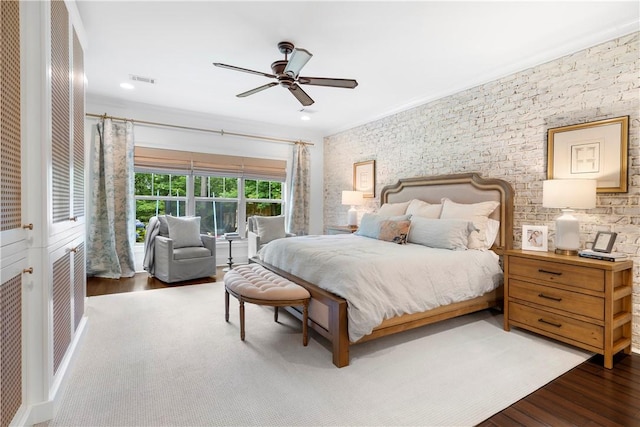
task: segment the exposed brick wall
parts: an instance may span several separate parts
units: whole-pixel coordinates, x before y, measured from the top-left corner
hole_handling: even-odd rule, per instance
[[[341,190],[352,188],[352,163],[373,159],[376,161],[376,197],[383,186],[394,183],[398,178],[477,171],[483,176],[501,178],[510,182],[515,190],[514,228],[515,248],[521,247],[522,224],[545,225],[549,226],[549,248],[553,249],[554,221],[560,210],[542,208],[542,181],[546,179],[547,129],[626,115],[630,116],[628,175],[629,191],[624,194],[603,194],[598,196],[596,209],[580,214],[583,241],[592,241],[597,230],[618,232],[615,250],[629,254],[634,261],[633,332],[634,351],[640,351],[640,140],[639,47],[640,33],[634,33],[488,83],[326,138],[324,144],[324,225],[346,223],[347,208],[340,205]],[[358,214],[375,210],[379,205],[377,199],[368,199]]]

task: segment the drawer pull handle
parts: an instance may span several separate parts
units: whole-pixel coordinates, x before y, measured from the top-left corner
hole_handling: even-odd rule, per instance
[[[537,322],[543,323],[559,328],[562,326],[561,324],[548,321],[542,318],[541,318],[537,320],[539,321]]]
[[[538,272],[543,273],[555,275],[559,276],[562,275],[562,272],[555,272],[542,269],[539,269]]]
[[[542,293],[541,292],[538,296],[541,298],[549,299],[554,301],[561,302],[562,300],[562,298],[550,296],[546,295]]]

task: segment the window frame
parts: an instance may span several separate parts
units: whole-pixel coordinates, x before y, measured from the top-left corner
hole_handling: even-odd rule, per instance
[[[183,202],[185,207],[185,214],[180,216],[194,216],[196,211],[196,202],[233,202],[237,203],[237,215],[236,220],[237,226],[237,230],[242,236],[246,237],[246,231],[247,227],[246,223],[247,207],[248,203],[272,203],[280,204],[280,211],[283,216],[286,208],[286,190],[287,192],[286,180],[269,179],[265,179],[261,177],[243,176],[237,176],[222,174],[215,174],[215,172],[176,170],[167,170],[144,167],[134,167],[134,174],[148,174],[182,176],[186,177],[186,195],[182,196],[174,196],[134,195],[136,203],[136,218],[137,216],[137,200],[162,201],[172,201]],[[219,178],[227,177],[237,179],[237,198],[229,197],[219,197],[195,196],[195,189],[196,177],[206,178],[210,177]],[[254,199],[245,197],[246,180],[274,182],[280,183],[280,199]],[[142,242],[137,242],[137,244],[145,244]]]

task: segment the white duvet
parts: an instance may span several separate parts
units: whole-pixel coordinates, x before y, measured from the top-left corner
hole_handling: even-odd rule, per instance
[[[503,276],[498,257],[494,252],[477,250],[456,251],[430,248],[414,244],[401,245],[351,234],[340,235],[302,236],[275,240],[265,245],[258,255],[263,261],[299,277],[346,299],[348,303],[349,340],[353,343],[368,334],[385,319],[404,314],[419,312],[483,295],[501,285]]]

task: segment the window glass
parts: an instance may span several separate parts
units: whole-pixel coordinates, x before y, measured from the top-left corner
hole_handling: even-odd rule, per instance
[[[282,214],[282,183],[277,181],[254,180],[246,179],[245,183],[246,213],[247,218],[254,215],[267,216],[277,216]]]
[[[162,173],[150,173],[145,171],[135,173],[136,223],[137,242],[144,242],[145,228],[152,216],[163,214],[177,216],[195,215],[201,217],[201,232],[221,236],[225,233],[239,231],[240,222],[239,217],[240,207],[244,206],[246,217],[254,215],[275,216],[283,214],[283,182],[239,178],[201,175],[178,175]],[[187,187],[193,185],[193,189]],[[242,221],[243,227],[246,221]]]

